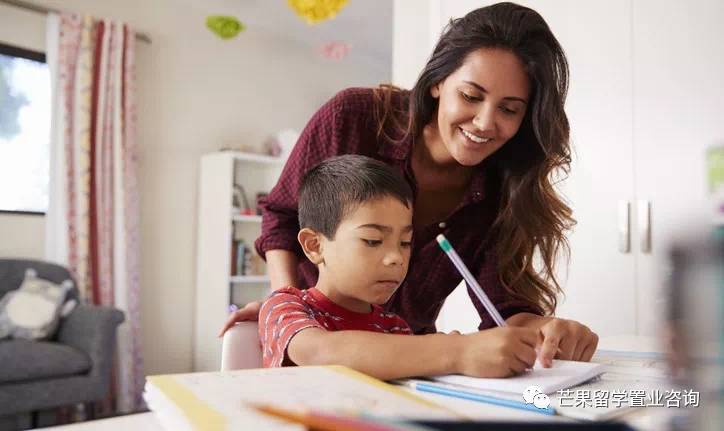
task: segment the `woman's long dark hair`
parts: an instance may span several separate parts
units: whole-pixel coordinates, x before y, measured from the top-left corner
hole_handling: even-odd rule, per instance
[[[462,18],[454,19],[447,25],[430,58],[409,95],[409,106],[406,110],[393,93],[402,90],[382,85],[376,92],[381,108],[378,113],[378,133],[395,140],[420,137],[425,126],[433,120],[438,101],[431,96],[430,88],[442,81],[461,66],[468,54],[480,48],[495,48],[508,50],[516,55],[523,64],[531,85],[530,102],[523,121],[517,134],[484,162],[490,180],[498,186],[498,212],[488,238],[497,256],[501,282],[512,296],[524,300],[542,312],[552,314],[555,310],[561,289],[555,274],[555,259],[562,250],[568,258],[570,251],[565,233],[575,225],[571,209],[558,194],[554,183],[568,174],[570,166],[569,125],[564,106],[568,88],[568,64],[563,50],[542,17],[532,9],[511,3],[499,3],[472,11]]]

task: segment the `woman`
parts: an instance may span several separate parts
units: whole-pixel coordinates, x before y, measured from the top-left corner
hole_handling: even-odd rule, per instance
[[[447,26],[412,91],[385,86],[375,89],[350,89],[340,92],[314,115],[302,134],[278,182],[265,203],[262,234],[256,243],[257,251],[266,258],[273,289],[289,285],[305,288],[316,284],[316,267],[303,259],[296,240],[297,230],[296,194],[302,174],[320,161],[337,154],[356,153],[372,157],[398,168],[415,190],[414,217],[414,245],[407,278],[386,307],[406,319],[416,333],[435,332],[434,323],[443,302],[462,278],[436,244],[435,235],[444,232],[510,326],[534,328],[543,339],[538,358],[547,367],[553,358],[590,361],[599,338],[581,323],[552,317],[560,289],[554,273],[555,257],[560,250],[568,251],[565,233],[575,223],[570,210],[555,191],[550,178],[560,170],[567,173],[570,164],[569,127],[564,105],[568,84],[568,66],[563,50],[540,15],[531,9],[510,3],[501,3],[475,10]],[[255,302],[231,315],[222,333],[236,321],[256,318],[259,306]],[[474,295],[470,296],[481,317],[480,329],[492,328],[495,324]],[[489,335],[492,345],[510,335],[498,331]],[[536,249],[542,268],[533,267]]]

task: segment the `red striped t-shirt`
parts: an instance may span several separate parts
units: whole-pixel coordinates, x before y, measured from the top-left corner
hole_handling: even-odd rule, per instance
[[[315,288],[302,290],[292,287],[275,290],[262,305],[259,315],[259,335],[262,346],[264,367],[279,367],[293,364],[289,359],[285,361],[287,347],[293,336],[303,329],[313,327],[330,331],[351,330],[360,330],[384,333],[405,334],[412,334],[410,327],[404,320],[395,314],[385,311],[382,307],[372,304],[372,311],[368,313],[359,313],[348,310],[336,304]]]

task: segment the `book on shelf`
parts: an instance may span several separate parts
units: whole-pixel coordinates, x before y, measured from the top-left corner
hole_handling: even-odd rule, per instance
[[[232,241],[231,251],[230,272],[232,276],[236,275],[236,266],[238,251],[238,241],[234,240],[235,241]]]
[[[235,240],[233,248],[232,246],[234,256],[233,261],[232,271],[232,275],[247,275],[247,269],[248,255],[250,254],[250,250],[243,240]]]
[[[260,276],[266,274],[265,263],[261,257],[256,252],[253,248],[248,245],[242,240],[232,240],[231,261],[231,276]]]

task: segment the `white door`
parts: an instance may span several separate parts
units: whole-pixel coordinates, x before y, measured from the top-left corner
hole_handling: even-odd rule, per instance
[[[655,332],[664,308],[661,286],[665,275],[664,259],[670,237],[706,224],[707,194],[705,172],[705,152],[707,147],[724,144],[724,51],[721,44],[724,39],[724,3],[720,0],[700,0],[683,2],[672,0],[637,0],[633,2],[634,102],[634,142],[636,170],[635,185],[638,198],[650,204],[651,252],[641,251],[638,262],[637,279],[640,295],[638,303],[639,333],[648,335]],[[637,252],[644,233],[643,224],[637,227],[635,245]]]
[[[571,248],[571,265],[559,264],[561,280],[566,297],[558,309],[558,316],[580,320],[601,335],[633,333],[635,329],[636,298],[635,289],[635,255],[619,251],[619,202],[633,200],[632,103],[631,0],[596,1],[556,0],[535,0],[518,2],[537,10],[548,23],[567,54],[570,67],[570,90],[566,108],[571,126],[574,153],[571,173],[561,189],[569,201],[579,225],[569,237]],[[439,2],[441,28],[452,17],[459,17],[474,9],[494,2],[460,0],[452,2]],[[457,302],[446,303],[441,316],[441,322],[475,321],[474,311],[460,306],[460,299],[465,293],[455,292]],[[445,330],[454,329],[449,324]]]

